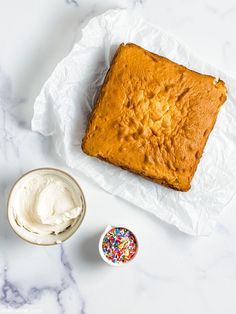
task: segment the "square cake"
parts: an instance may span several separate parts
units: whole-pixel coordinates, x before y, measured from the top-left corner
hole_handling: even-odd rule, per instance
[[[120,45],[114,57],[110,68],[107,74],[90,118],[85,135],[82,142],[82,149],[86,154],[96,157],[145,177],[161,184],[180,191],[186,191],[190,189],[192,179],[202,154],[209,135],[215,123],[220,107],[226,101],[227,90],[224,82],[213,77],[195,72],[166,58],[150,52],[132,43]]]

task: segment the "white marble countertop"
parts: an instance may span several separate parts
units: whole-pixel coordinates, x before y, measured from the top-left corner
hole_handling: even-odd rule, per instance
[[[117,313],[137,314],[141,313],[180,314],[236,314],[236,227],[236,198],[231,202],[225,211],[211,236],[200,238],[190,237],[132,205],[105,192],[82,175],[76,176],[84,191],[87,202],[87,213],[83,224],[73,237],[62,245],[51,247],[36,247],[23,241],[14,234],[7,221],[6,202],[10,187],[18,176],[31,169],[46,166],[60,167],[73,173],[55,154],[50,140],[32,132],[30,128],[34,100],[43,84],[59,60],[68,53],[72,46],[78,25],[84,20],[109,8],[122,7],[142,6],[142,15],[152,22],[175,35],[179,39],[187,43],[198,56],[236,77],[236,41],[235,37],[236,19],[236,6],[234,1],[206,0],[197,1],[191,0],[162,1],[158,0],[112,0],[106,1],[84,0],[40,0],[1,0],[0,8],[0,183],[0,313],[100,314]],[[105,265],[98,255],[97,246],[99,235],[107,224],[123,224],[124,221],[138,229],[141,240],[139,255],[133,263],[124,267],[114,268]],[[154,247],[150,247],[150,241],[154,241]]]

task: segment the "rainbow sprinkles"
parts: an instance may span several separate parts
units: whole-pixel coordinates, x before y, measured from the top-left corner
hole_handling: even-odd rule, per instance
[[[136,237],[131,231],[123,227],[111,227],[111,229],[107,232],[105,234],[102,241],[102,251],[106,259],[107,259],[113,264],[123,264],[128,262],[132,260],[136,255],[138,246]]]

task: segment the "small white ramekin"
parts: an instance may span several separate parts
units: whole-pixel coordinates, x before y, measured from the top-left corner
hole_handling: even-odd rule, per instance
[[[124,265],[129,264],[134,260],[137,255],[139,247],[139,245],[136,234],[129,228],[128,228],[125,226],[114,226],[108,225],[105,229],[100,238],[98,247],[100,255],[103,260],[103,261],[112,266],[116,266],[115,267]],[[107,258],[106,257],[104,253],[102,248],[103,240],[107,232],[114,228],[124,228],[130,231],[131,231],[135,238],[136,242],[136,252],[134,256],[133,256],[131,260],[125,263],[114,263]]]
[[[10,224],[12,228],[19,237],[28,242],[32,244],[45,246],[59,244],[63,242],[72,236],[76,231],[78,229],[84,218],[86,210],[86,204],[83,192],[77,181],[70,175],[64,171],[54,168],[39,168],[28,172],[19,178],[15,183],[11,189],[9,194],[7,206],[8,212],[8,219]],[[38,175],[41,174],[52,174],[56,175],[70,183],[78,194],[81,200],[82,207],[81,214],[77,217],[72,225],[68,228],[62,232],[58,234],[46,235],[40,235],[32,232],[19,225],[16,221],[12,205],[12,201],[14,197],[14,194],[18,186],[20,185],[31,176]]]

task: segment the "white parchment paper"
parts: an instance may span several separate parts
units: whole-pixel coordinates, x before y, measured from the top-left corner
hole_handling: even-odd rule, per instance
[[[101,15],[91,19],[82,31],[82,37],[74,46],[70,54],[57,65],[51,76],[45,84],[35,102],[32,129],[41,133],[46,136],[52,136],[56,150],[69,166],[84,173],[104,189],[127,200],[132,203],[152,213],[161,219],[177,227],[184,232],[195,235],[209,235],[220,213],[232,198],[236,190],[236,82],[230,77],[195,57],[188,48],[163,31],[143,20],[138,16],[125,10],[116,9],[108,11]],[[179,192],[169,189],[99,160],[86,156],[81,149],[81,142],[86,128],[87,120],[92,108],[98,91],[102,83],[116,49],[121,42],[133,42],[199,72],[213,75],[222,79],[226,82],[229,91],[228,100],[221,110],[213,131],[210,136],[203,155],[192,183],[192,189],[188,192]]]

